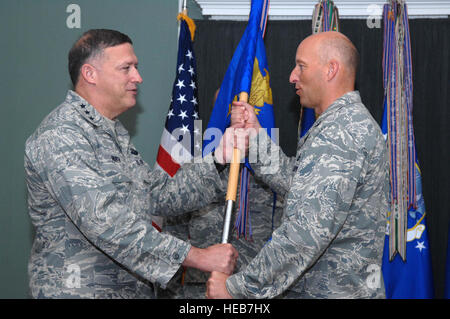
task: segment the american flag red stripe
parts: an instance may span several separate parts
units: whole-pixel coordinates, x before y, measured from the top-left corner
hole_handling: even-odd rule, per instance
[[[177,171],[180,167],[180,164],[179,164],[173,160],[171,155],[160,145],[158,151],[158,156],[157,161],[158,165],[172,177],[174,176]]]

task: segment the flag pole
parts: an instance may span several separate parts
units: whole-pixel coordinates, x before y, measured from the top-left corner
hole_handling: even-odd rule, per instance
[[[236,201],[237,190],[239,173],[240,167],[240,150],[234,147],[232,160],[230,164],[230,168],[228,181],[228,185],[226,199],[227,203],[222,235],[222,243],[228,243],[230,226],[231,224],[231,217],[234,205]],[[241,92],[239,96],[239,101],[248,102],[248,92]]]

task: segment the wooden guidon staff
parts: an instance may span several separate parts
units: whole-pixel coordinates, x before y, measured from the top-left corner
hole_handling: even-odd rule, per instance
[[[237,189],[239,176],[240,164],[240,150],[234,147],[232,160],[230,164],[230,167],[226,200],[226,211],[224,221],[222,236],[222,243],[228,243],[229,233],[231,222],[231,217],[234,205],[236,201]],[[239,101],[248,102],[248,92],[241,92],[239,96]]]

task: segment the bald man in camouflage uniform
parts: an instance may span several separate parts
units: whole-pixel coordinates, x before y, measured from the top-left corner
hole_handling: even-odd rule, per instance
[[[335,32],[325,32],[307,38],[297,47],[296,64],[289,81],[294,83],[303,106],[312,107],[319,116],[311,129],[299,142],[296,157],[290,159],[281,153],[278,172],[263,172],[261,168],[265,160],[264,155],[259,163],[251,165],[259,177],[285,198],[284,214],[281,226],[274,231],[271,242],[266,245],[244,270],[230,276],[214,271],[207,283],[208,298],[383,298],[385,294],[381,270],[385,223],[385,213],[388,207],[389,177],[387,151],[379,126],[362,103],[358,92],[354,90],[358,53],[352,43],[342,34]],[[237,101],[233,107],[232,124],[256,129],[260,128],[251,106]],[[251,137],[250,149],[256,144],[256,139],[270,141],[264,130],[259,130],[259,134]],[[276,145],[272,145],[272,151],[278,151]]]
[[[219,270],[232,274],[238,253],[230,244],[216,245],[202,249],[169,235],[160,233],[152,226],[151,214],[173,215],[197,209],[213,201],[223,187],[214,163],[188,164],[180,169],[174,178],[169,178],[165,172],[150,169],[130,140],[129,134],[116,117],[136,104],[137,85],[142,82],[131,40],[124,34],[111,30],[89,30],[77,41],[69,53],[69,71],[76,91],[69,91],[64,102],[48,115],[25,143],[25,166],[29,212],[36,232],[29,263],[30,292],[33,298],[154,298],[157,285],[164,288],[181,266],[195,267],[203,271]]]

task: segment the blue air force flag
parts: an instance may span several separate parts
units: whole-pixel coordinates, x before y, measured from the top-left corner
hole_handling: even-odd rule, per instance
[[[270,135],[270,128],[274,127],[272,92],[270,88],[270,80],[267,62],[263,40],[263,34],[267,17],[268,1],[257,0],[253,0],[251,4],[251,9],[249,21],[245,31],[235,51],[226,73],[218,94],[207,128],[217,128],[221,135],[230,124],[231,107],[233,101],[237,101],[240,93],[246,91],[249,95],[249,104],[254,105],[257,116],[262,127],[267,128]],[[211,152],[218,146],[220,139],[207,140],[205,136],[203,156]]]
[[[267,19],[269,0],[252,0],[251,9],[248,23],[245,31],[235,51],[226,73],[213,108],[205,136],[203,151],[204,156],[213,151],[220,141],[217,137],[222,135],[230,123],[232,102],[238,100],[240,93],[245,92],[249,95],[248,103],[252,105],[262,127],[266,129],[268,135],[273,138],[271,130],[274,126],[273,103],[268,64],[263,40]],[[239,213],[235,225],[239,235],[252,236],[251,231],[248,203],[248,183],[250,165],[247,158],[246,163],[241,173],[239,196]]]

